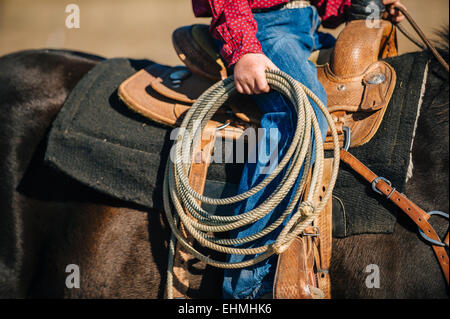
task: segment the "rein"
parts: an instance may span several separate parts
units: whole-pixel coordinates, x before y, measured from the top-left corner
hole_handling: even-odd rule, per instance
[[[442,240],[428,221],[432,215],[440,215],[448,220],[448,214],[438,211],[425,212],[419,207],[413,203],[403,194],[397,191],[386,178],[378,176],[375,174],[345,149],[343,149],[340,154],[342,160],[371,184],[374,191],[385,196],[406,213],[417,226],[421,235],[431,246],[439,263],[448,287],[449,283],[449,257],[446,249],[449,245],[449,235],[447,231],[446,239]],[[399,6],[392,5],[392,8],[401,12],[405,17],[425,45],[431,52],[436,59],[444,68],[449,73],[449,65],[431,43],[406,9]],[[406,31],[401,24],[396,24],[400,31],[412,42],[423,50],[424,46]]]
[[[167,283],[167,298],[173,298],[173,265],[176,239],[191,253],[200,260],[210,265],[221,268],[242,268],[254,265],[275,254],[279,254],[286,250],[297,236],[303,232],[316,218],[325,206],[332,193],[339,169],[340,151],[337,133],[333,120],[326,107],[308,88],[281,71],[270,70],[265,72],[270,87],[278,91],[288,98],[297,111],[297,124],[294,136],[288,150],[274,170],[260,183],[246,192],[227,198],[212,198],[201,195],[190,186],[188,177],[194,146],[201,141],[202,131],[217,110],[236,90],[232,76],[215,84],[199,97],[187,113],[180,127],[180,131],[175,142],[173,156],[167,163],[163,188],[163,196],[165,213],[172,232],[169,249],[169,257]],[[302,168],[305,173],[311,169],[311,185],[305,188],[308,174],[304,174],[288,206],[273,223],[259,232],[247,237],[236,239],[222,239],[211,236],[210,232],[227,232],[255,222],[270,213],[287,195],[294,187]],[[322,143],[315,143],[314,153],[312,147],[312,129],[316,139],[321,141],[321,134],[318,123],[308,97],[316,103],[325,116],[333,136],[334,154],[332,176],[322,200],[316,205],[313,200],[320,192],[323,173],[324,150]],[[201,203],[216,205],[228,205],[240,202],[259,192],[278,176],[285,168],[286,172],[272,194],[256,208],[239,215],[223,216],[213,215],[201,208]],[[179,228],[185,231],[204,247],[226,254],[257,255],[242,262],[231,263],[215,260],[197,251]],[[230,246],[253,242],[276,229],[289,218],[274,243],[250,248],[235,248]],[[300,202],[305,191],[304,201]],[[294,210],[298,203],[298,211]]]
[[[432,53],[439,63],[444,67],[447,72],[449,72],[449,66],[448,64],[434,47],[414,20],[411,16],[407,10],[401,7],[394,6],[394,9],[400,11],[405,17],[412,27],[416,32],[419,36],[422,41],[426,46]],[[424,48],[419,42],[419,41],[414,38],[399,24],[396,25],[402,33],[412,42],[422,49]]]

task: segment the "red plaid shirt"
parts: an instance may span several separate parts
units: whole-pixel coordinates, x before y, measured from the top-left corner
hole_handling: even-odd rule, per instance
[[[267,8],[289,2],[289,0],[192,0],[192,3],[195,16],[200,17],[205,17],[212,16],[210,31],[215,38],[221,40],[224,44],[220,53],[229,65],[236,63],[245,53],[262,53],[261,46],[256,37],[257,25],[252,13],[251,9],[258,9]],[[311,0],[312,4],[317,7],[319,14],[322,18],[322,23],[326,26],[331,27],[336,26],[344,21],[344,13],[350,5],[350,0]]]

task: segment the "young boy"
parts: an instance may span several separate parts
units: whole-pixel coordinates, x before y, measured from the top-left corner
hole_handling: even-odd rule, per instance
[[[268,69],[280,69],[309,88],[326,106],[326,92],[318,80],[315,65],[308,60],[312,51],[333,46],[335,40],[331,36],[317,31],[320,24],[319,13],[325,26],[334,27],[345,21],[345,15],[351,5],[350,0],[313,0],[309,1],[269,0],[192,0],[195,16],[212,16],[210,31],[214,38],[222,42],[220,53],[230,67],[234,67],[234,77],[237,91],[244,94],[251,94],[263,114],[261,125],[265,132],[273,132],[274,128],[279,134],[265,134],[258,143],[265,143],[266,147],[261,149],[270,150],[270,145],[278,145],[277,153],[264,156],[270,158],[274,155],[281,159],[287,149],[296,125],[295,121],[296,117],[292,107],[282,95],[277,92],[270,92],[264,72]],[[233,270],[225,270],[223,293],[225,298],[259,298],[272,292],[273,281],[276,264],[276,256],[251,267]],[[246,163],[239,187],[239,193],[244,192],[261,182],[266,176],[264,169],[268,164],[257,159],[256,163]],[[289,203],[291,192],[277,208],[262,219],[248,227],[239,229],[231,235],[240,238],[253,234],[273,222]],[[267,187],[242,203],[234,213],[239,214],[250,210],[260,204],[273,192],[280,180],[279,178],[271,182]],[[326,137],[328,126],[324,116],[315,104],[311,100],[322,134],[322,141]],[[272,243],[279,232],[274,231],[258,241],[258,245]],[[246,257],[239,255],[231,255],[228,262],[240,262]],[[395,22],[401,21],[402,17],[391,8],[390,12]],[[398,0],[383,0],[384,5],[398,3]]]

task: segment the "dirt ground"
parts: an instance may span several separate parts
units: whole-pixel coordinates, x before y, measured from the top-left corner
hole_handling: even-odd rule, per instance
[[[122,57],[145,58],[168,64],[181,64],[171,46],[171,34],[174,29],[180,26],[195,23],[208,23],[209,19],[205,18],[199,19],[193,16],[190,0],[86,0],[72,1],[50,0],[0,0],[0,55],[24,49],[37,48],[64,48],[84,51],[108,57]],[[433,37],[433,30],[449,23],[449,0],[402,0],[412,15],[428,36]],[[69,13],[65,12],[66,6],[71,3],[76,4],[80,7],[80,28],[68,29],[65,24],[66,18]],[[401,53],[417,50],[414,45],[400,35],[398,40]],[[337,34],[338,30],[332,30],[332,34]]]

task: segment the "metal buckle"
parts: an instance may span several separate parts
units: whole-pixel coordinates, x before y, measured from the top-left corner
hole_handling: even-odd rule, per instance
[[[319,226],[313,226],[313,228],[314,228],[316,232],[311,234],[309,233],[305,233],[304,229],[302,232],[303,237],[304,236],[316,237],[320,236],[320,231],[318,227]]]
[[[419,227],[419,232],[422,237],[423,237],[425,241],[427,241],[432,244],[438,246],[442,246],[442,247],[446,246],[444,242],[434,240],[425,235],[425,234]],[[426,213],[430,216],[437,215],[446,218],[448,221],[449,219],[449,214],[445,213],[441,211],[431,211]]]
[[[216,131],[222,130],[229,126],[230,124],[231,126],[231,121],[229,118],[225,123],[220,126],[216,128]],[[234,114],[232,110],[231,109],[227,109],[226,111],[226,115],[227,114],[231,116],[234,116]]]
[[[227,122],[220,126],[216,128],[216,131],[222,130],[229,126],[231,123],[230,119],[229,121],[228,119]]]
[[[349,148],[351,143],[351,129],[349,127],[345,126],[343,127],[344,137],[344,142],[343,149],[346,151],[348,151]]]
[[[382,194],[382,192],[377,189],[376,186],[379,180],[383,180],[385,182],[390,186],[392,186],[392,183],[387,179],[383,177],[380,176],[376,178],[372,181],[372,187],[373,191],[374,191],[379,194]],[[395,188],[393,188],[391,192],[388,196],[389,199],[391,195],[395,190]]]

